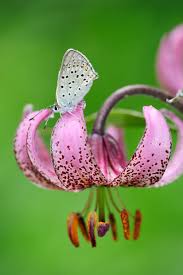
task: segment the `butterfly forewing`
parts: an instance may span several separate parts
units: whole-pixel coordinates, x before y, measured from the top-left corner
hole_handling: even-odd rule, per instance
[[[97,79],[97,74],[93,68],[91,64],[85,56],[78,51],[70,49],[64,55],[60,71],[59,72],[57,84],[56,97],[57,103],[61,110],[61,114],[68,111],[72,111],[76,107],[79,102],[83,100],[84,97],[92,86],[93,80]]]

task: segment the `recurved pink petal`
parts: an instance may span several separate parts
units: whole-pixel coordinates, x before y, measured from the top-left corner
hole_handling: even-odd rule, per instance
[[[163,113],[166,116],[174,122],[176,126],[178,131],[177,134],[177,142],[175,150],[173,155],[169,162],[169,163],[165,172],[163,176],[160,181],[159,181],[152,187],[158,187],[166,185],[173,182],[174,181],[183,174],[183,121],[174,114],[171,112],[167,110],[164,110]]]
[[[122,156],[121,153],[121,149],[119,143],[111,136],[107,134],[105,134],[104,137],[104,144],[107,156],[108,164],[110,175],[110,176],[108,179],[108,181],[110,181],[117,177],[123,170],[124,164],[123,154]]]
[[[50,189],[58,189],[57,185],[56,187],[52,182],[49,182],[39,173],[30,160],[27,150],[27,136],[30,125],[33,121],[29,120],[34,116],[39,113],[37,112],[32,112],[32,109],[30,105],[27,105],[24,110],[23,119],[19,126],[17,130],[15,139],[14,143],[14,147],[15,157],[20,168],[22,170],[26,177],[27,177],[34,183],[35,183],[41,187],[47,188]],[[40,159],[44,158],[44,160],[49,156],[47,150],[44,145],[40,137],[36,134],[36,137],[35,137],[39,154]]]
[[[38,174],[43,178],[44,182],[46,182],[55,186],[57,186],[57,188],[62,189],[61,184],[54,170],[50,155],[46,147],[42,141],[37,135],[37,130],[40,124],[47,119],[52,115],[52,110],[50,109],[44,109],[36,113],[36,114],[32,120],[29,120],[29,126],[27,134],[27,151],[28,155],[33,167]]]
[[[124,147],[123,138],[123,134],[122,130],[114,126],[111,126],[107,128],[105,135],[102,136],[98,134],[93,134],[90,138],[90,142],[94,156],[101,171],[107,180],[108,184],[109,183],[119,175],[123,170],[126,164],[125,158]]]
[[[183,25],[179,25],[169,33],[163,37],[160,43],[160,44],[157,56],[157,76],[161,85],[165,88],[172,92],[173,95],[177,95],[176,94],[179,89],[183,89]]]
[[[126,157],[126,153],[124,139],[124,134],[122,129],[117,127],[113,125],[111,125],[107,128],[106,133],[108,134],[117,142],[118,146],[118,151],[120,163],[122,167],[125,167],[126,165],[127,160]]]
[[[106,149],[105,147],[104,140],[103,136],[102,136],[98,134],[94,134],[90,136],[89,140],[92,150],[92,152],[99,167],[102,173],[108,181],[111,176],[112,171],[111,170],[109,166]],[[113,177],[116,177],[116,175],[113,175]]]
[[[88,140],[86,130],[86,126],[83,114],[83,105],[81,104],[71,113],[64,113],[55,126],[53,132],[51,140],[52,156],[55,171],[57,175],[61,182],[61,187],[67,191],[78,191],[93,185],[99,185],[105,182],[105,179],[97,165],[91,150]]]
[[[135,152],[132,158],[126,167],[123,171],[111,184],[111,186],[126,186],[143,187],[152,185],[159,181],[163,175],[167,167],[170,155],[171,147],[171,138],[168,126],[163,116],[160,111],[151,106],[145,106],[143,109],[146,122],[146,129],[144,135]]]
[[[120,174],[123,170],[124,160],[124,156],[122,151],[121,153],[121,144],[118,143],[111,135],[107,133],[102,136],[98,134],[94,133],[90,138],[90,142],[94,156],[98,165],[99,166],[101,171],[107,180],[108,184]],[[116,130],[116,134],[120,135],[119,134],[119,131],[117,134],[117,127]]]

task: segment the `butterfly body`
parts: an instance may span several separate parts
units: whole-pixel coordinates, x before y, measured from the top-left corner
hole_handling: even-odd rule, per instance
[[[73,49],[69,49],[65,53],[58,76],[56,94],[56,98],[57,104],[53,108],[53,112],[59,112],[62,114],[66,112],[72,112],[78,104],[82,101],[84,97],[89,91],[92,85],[94,80],[98,78],[98,76],[93,67],[87,58],[83,54],[78,51]]]

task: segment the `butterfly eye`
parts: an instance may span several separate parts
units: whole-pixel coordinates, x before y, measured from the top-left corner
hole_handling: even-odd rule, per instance
[[[59,108],[58,107],[57,105],[54,105],[52,110],[55,112],[57,112]]]

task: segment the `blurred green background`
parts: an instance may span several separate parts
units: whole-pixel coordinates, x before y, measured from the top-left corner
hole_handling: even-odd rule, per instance
[[[175,184],[162,188],[153,190],[120,189],[120,193],[124,201],[132,212],[139,207],[143,214],[143,222],[141,238],[137,241],[124,241],[120,222],[118,223],[119,241],[115,243],[111,240],[110,232],[104,239],[99,239],[97,248],[93,249],[81,239],[81,245],[79,249],[75,249],[69,242],[66,229],[66,217],[72,210],[77,211],[81,209],[87,197],[87,191],[76,194],[54,191],[42,190],[29,183],[19,170],[15,162],[12,150],[12,141],[21,116],[23,106],[27,103],[32,103],[39,109],[54,103],[56,80],[62,56],[68,48],[75,48],[86,54],[101,77],[95,83],[91,91],[86,97],[87,107],[85,113],[89,114],[98,110],[102,103],[114,90],[127,84],[144,83],[157,86],[154,66],[157,47],[161,36],[183,20],[183,2],[178,0],[170,1],[148,1],[112,0],[72,1],[63,0],[11,1],[0,1],[0,81],[1,93],[0,108],[1,112],[0,121],[1,132],[0,169],[0,274],[26,275],[39,274],[81,274],[150,274],[182,274],[183,270],[182,256],[183,252],[183,186],[181,177]],[[127,99],[121,103],[122,107],[140,110],[144,104],[152,104],[157,107],[163,106],[158,101],[139,96]],[[144,129],[126,129],[126,138],[128,145],[128,154],[132,154]]]

